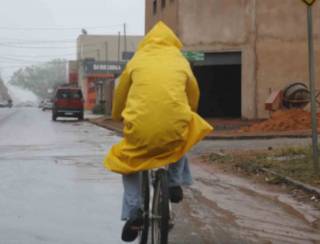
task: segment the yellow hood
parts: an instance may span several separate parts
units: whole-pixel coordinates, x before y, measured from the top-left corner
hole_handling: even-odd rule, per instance
[[[159,21],[149,32],[140,43],[138,49],[138,51],[149,45],[159,45],[175,47],[179,49],[183,47],[182,43],[180,41],[173,31],[165,24],[161,21]]]

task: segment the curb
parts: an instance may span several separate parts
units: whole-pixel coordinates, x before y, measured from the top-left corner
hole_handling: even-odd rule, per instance
[[[202,140],[246,140],[263,139],[267,139],[286,138],[311,138],[311,134],[286,134],[288,135],[282,134],[284,135],[279,134],[275,135],[276,134],[272,134],[268,135],[219,135],[212,135],[207,136]],[[111,130],[115,132],[119,135],[122,135],[122,130],[113,126],[111,126],[105,123],[101,124],[102,123],[98,123],[91,119],[87,119],[87,121],[100,127],[105,128]]]
[[[117,135],[121,136],[123,135],[122,130],[120,130],[112,126],[111,126],[104,124],[98,123],[92,120],[93,119],[90,119],[86,120],[90,123],[91,123],[95,125],[106,129],[111,130],[117,134]]]
[[[294,186],[306,192],[313,194],[318,198],[320,199],[320,188],[314,187],[312,186],[301,182],[293,179],[289,177],[286,177],[275,172],[271,170],[265,168],[261,168],[261,171],[272,175],[278,177],[284,181],[286,183]]]
[[[279,134],[277,135],[239,135],[235,136],[229,135],[231,136],[225,135],[220,135],[222,136],[216,135],[210,136],[210,135],[205,137],[204,140],[244,140],[263,139],[267,139],[286,138],[311,138],[311,135],[307,134],[299,134],[301,135],[295,134],[297,135],[292,134],[284,135]]]
[[[292,185],[308,193],[314,194],[316,197],[320,199],[320,189],[293,179],[289,177],[286,177],[266,168],[260,168],[261,171],[275,176],[278,177],[288,184]],[[263,139],[284,138],[307,138],[312,136],[310,135],[266,135],[264,136],[208,136],[203,139],[206,140],[235,140],[256,139]],[[117,128],[105,124],[101,124],[89,119],[87,121],[100,127],[114,131],[117,135],[122,136],[122,131]]]

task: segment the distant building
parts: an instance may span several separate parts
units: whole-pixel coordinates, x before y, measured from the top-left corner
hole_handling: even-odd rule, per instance
[[[78,62],[76,61],[69,61],[67,66],[68,84],[74,86],[78,86]]]
[[[162,20],[170,26],[177,34],[184,44],[185,50],[197,51],[204,54],[203,60],[191,62],[201,90],[199,113],[207,117],[267,118],[269,114],[264,107],[264,103],[273,91],[281,89],[294,82],[302,82],[308,84],[307,16],[306,6],[303,1],[283,0],[197,0],[146,0],[145,26],[147,33],[158,20]],[[316,52],[316,57],[320,57],[320,1],[316,1],[313,7],[314,19],[314,32]],[[317,87],[320,83],[320,59],[317,59]]]
[[[107,113],[111,112],[112,95],[114,80],[121,72],[126,62],[131,58],[135,51],[142,36],[127,36],[125,39],[123,36],[111,35],[95,35],[83,34],[78,37],[77,42],[78,79],[78,82],[83,92],[85,101],[85,108],[89,110],[93,109],[97,104],[105,104]]]

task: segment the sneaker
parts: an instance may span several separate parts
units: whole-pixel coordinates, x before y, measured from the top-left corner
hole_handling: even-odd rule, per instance
[[[183,199],[183,191],[181,187],[182,186],[171,186],[173,187],[169,187],[169,197],[171,202],[174,203],[178,203],[182,201]]]
[[[125,242],[133,242],[138,236],[139,230],[142,228],[143,224],[143,220],[142,213],[140,210],[139,213],[134,217],[127,220],[122,230],[122,240]]]

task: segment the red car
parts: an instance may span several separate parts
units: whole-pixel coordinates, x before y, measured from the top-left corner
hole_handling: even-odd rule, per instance
[[[53,100],[52,117],[52,121],[56,121],[57,117],[76,117],[80,120],[84,120],[84,102],[82,94],[81,89],[77,88],[63,87],[56,89],[55,95]]]

